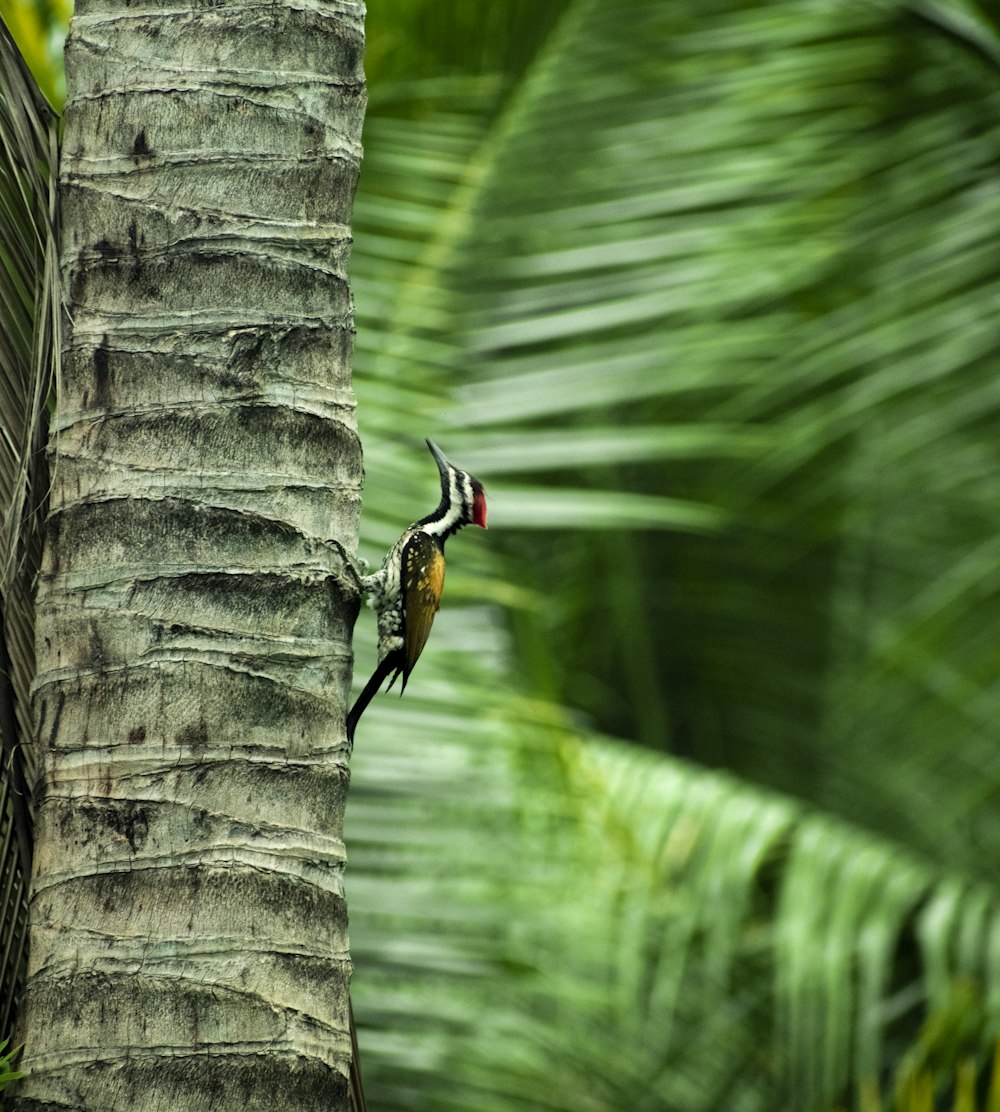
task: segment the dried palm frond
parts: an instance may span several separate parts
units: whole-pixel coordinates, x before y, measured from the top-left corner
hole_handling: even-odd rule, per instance
[[[30,686],[34,668],[33,582],[41,547],[41,520],[48,484],[45,454],[47,403],[53,385],[59,352],[60,302],[56,239],[57,119],[34,81],[5,25],[0,21],[0,736],[3,758],[0,780],[0,926],[0,1030],[9,1028],[17,984],[23,970],[26,913],[25,896],[31,861],[31,789],[36,763],[31,744]]]

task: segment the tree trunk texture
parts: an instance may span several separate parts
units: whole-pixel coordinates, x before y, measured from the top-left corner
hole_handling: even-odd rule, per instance
[[[80,0],[66,49],[68,97],[60,181],[63,219],[62,263],[70,314],[54,440],[51,510],[38,589],[36,701],[41,755],[28,980],[21,1034],[26,1044],[18,1109],[99,1109],[104,1112],[346,1109],[350,959],[343,889],[342,817],[349,775],[343,721],[351,671],[350,637],[359,599],[350,553],[356,547],[362,473],[349,366],[353,329],[347,266],[364,105],[362,0],[304,0],[300,5],[197,2],[192,6]]]

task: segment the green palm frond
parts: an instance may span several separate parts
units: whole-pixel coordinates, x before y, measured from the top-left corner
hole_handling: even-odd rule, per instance
[[[567,3],[518,74],[469,72],[451,55],[447,81],[404,82],[372,110],[357,218],[358,388],[369,473],[364,531],[375,555],[434,493],[415,437],[427,432],[487,481],[496,533],[456,551],[434,647],[403,703],[377,703],[357,753],[351,844],[364,846],[352,895],[359,1003],[387,1107],[692,1108],[886,1107],[926,1015],[945,1014],[968,977],[983,1001],[980,1035],[961,1052],[985,1070],[997,1032],[996,891],[969,878],[992,869],[997,778],[991,609],[997,605],[991,487],[995,471],[995,190],[997,90],[986,52],[909,4],[718,3]],[[681,764],[579,744],[546,699],[565,700],[624,733],[783,789],[782,799]],[[455,614],[454,596],[501,595],[509,585],[511,642],[496,641],[489,611]],[[420,802],[442,738],[447,801]],[[512,668],[537,700],[511,707]],[[378,803],[363,797],[371,760]],[[401,719],[414,754],[391,738]],[[667,866],[683,849],[692,860],[672,874]]]
[[[31,789],[38,761],[32,742],[31,685],[34,673],[34,576],[39,565],[42,509],[48,488],[44,453],[46,405],[58,362],[60,310],[55,232],[57,144],[57,124],[4,23],[0,20],[0,746],[4,763],[0,775],[0,830],[4,847],[0,868],[0,1034],[12,1024],[17,992],[26,970],[26,901],[32,855]],[[6,1056],[6,1080],[13,1080]]]
[[[45,271],[54,253],[55,178],[57,154],[55,121],[4,25],[0,25],[0,64],[4,68],[0,99],[0,141],[3,158],[0,215],[2,238],[0,304],[3,314],[0,335],[0,365],[3,369],[0,418],[6,462],[0,473],[4,528],[13,529],[25,496],[25,480],[31,461],[30,434],[45,399],[50,367],[44,360],[51,349],[52,310],[45,311],[45,296],[51,298],[55,276]],[[4,552],[8,563],[12,545],[4,544]]]
[[[986,1072],[1000,1028],[995,939],[1000,936],[1000,891],[944,874],[905,850],[734,779],[623,746],[582,740],[553,707],[513,700],[509,689],[490,691],[495,673],[481,611],[450,613],[414,694],[375,703],[356,751],[348,833],[356,1000],[373,1101],[387,1107],[450,1109],[759,1109],[865,1107],[861,1093],[890,1099],[904,1048],[911,1048],[912,1071],[931,1062],[936,1083],[953,1083],[949,1070],[960,1057]],[[931,1014],[962,1042],[949,1059],[933,1060],[920,1047],[943,1040],[920,1025]]]
[[[928,20],[955,37],[960,42],[981,54],[983,58],[992,64],[1000,67],[1000,23],[995,8],[978,0],[909,0],[907,7],[919,16]]]
[[[39,90],[5,26],[0,23],[0,633],[3,693],[0,700],[4,758],[14,778],[12,800],[17,817],[15,828],[24,845],[23,859],[30,860],[28,824],[25,811],[35,758],[28,743],[32,735],[29,692],[34,667],[32,582],[40,548],[41,512],[48,486],[45,462],[46,406],[57,370],[60,344],[60,301],[56,235],[57,120]]]
[[[429,362],[447,386],[448,449],[485,473],[499,463],[497,523],[534,532],[506,543],[508,577],[544,597],[544,609],[517,618],[518,652],[542,694],[571,702],[612,730],[789,791],[975,871],[1000,849],[997,808],[996,660],[986,615],[1000,608],[993,523],[997,389],[996,300],[1000,91],[990,52],[1000,39],[988,7],[969,3],[852,5],[631,2],[612,6],[569,3],[515,86],[498,75],[478,114],[461,92],[410,102],[403,141],[381,144],[375,117],[369,143],[381,199],[415,197],[426,222],[411,238],[405,267],[386,266],[405,285],[389,312],[362,320],[379,357],[357,362],[412,388]],[[610,530],[608,542],[558,533],[575,525]],[[461,145],[441,139],[455,117],[464,121]],[[948,760],[947,785],[924,774]],[[398,428],[414,423],[410,408],[392,417]],[[435,170],[411,187],[419,163]]]

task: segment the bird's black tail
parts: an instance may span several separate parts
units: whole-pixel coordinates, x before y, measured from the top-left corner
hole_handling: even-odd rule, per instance
[[[360,718],[371,700],[379,690],[387,675],[400,670],[400,662],[398,658],[401,654],[390,652],[380,663],[352,707],[346,718],[346,732],[349,743],[353,746],[355,728]]]

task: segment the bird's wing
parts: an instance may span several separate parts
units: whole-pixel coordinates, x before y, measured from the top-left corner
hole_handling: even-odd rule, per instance
[[[401,576],[403,597],[404,631],[404,647],[403,689],[410,672],[418,659],[428,638],[434,617],[439,607],[444,582],[445,564],[443,551],[437,540],[424,532],[416,532],[406,544],[402,556]]]

